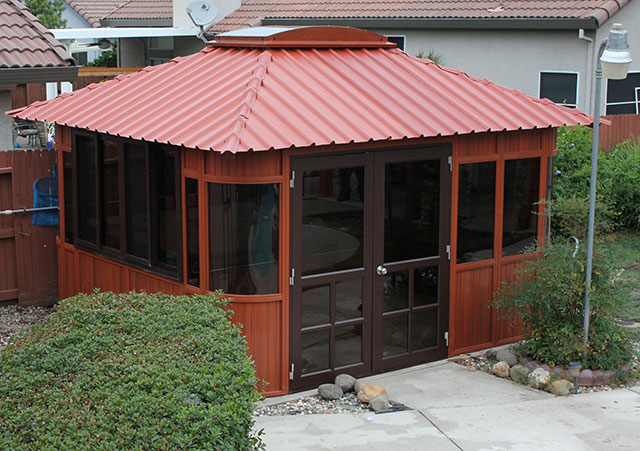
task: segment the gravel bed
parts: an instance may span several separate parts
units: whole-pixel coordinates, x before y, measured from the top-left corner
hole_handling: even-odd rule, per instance
[[[254,411],[253,415],[258,417],[267,416],[301,415],[320,414],[343,413],[363,413],[365,412],[374,413],[369,410],[368,405],[360,402],[357,398],[355,392],[347,392],[342,398],[333,401],[325,400],[316,395],[269,406],[258,406]]]
[[[0,305],[0,349],[4,348],[11,342],[11,337],[21,330],[27,328],[46,317],[55,310],[55,307],[50,307],[20,306],[13,303],[8,305]]]

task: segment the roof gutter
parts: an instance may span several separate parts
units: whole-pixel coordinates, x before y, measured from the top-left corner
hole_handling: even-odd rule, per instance
[[[539,19],[517,18],[471,18],[467,19],[453,18],[438,18],[434,19],[426,18],[288,18],[265,17],[261,21],[262,25],[322,25],[349,26],[359,28],[400,28],[423,29],[528,29],[537,30],[541,29],[560,30],[571,30],[575,29],[596,30],[598,25],[595,18],[575,19]]]
[[[13,84],[36,83],[56,82],[61,81],[67,81],[71,82],[76,80],[79,66],[55,66],[53,67],[39,67],[17,68],[0,68],[0,84]]]

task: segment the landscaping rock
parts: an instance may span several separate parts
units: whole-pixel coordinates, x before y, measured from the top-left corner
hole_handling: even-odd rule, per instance
[[[357,395],[358,399],[362,402],[367,403],[372,399],[377,397],[383,394],[387,394],[386,390],[383,386],[375,384],[367,385],[363,390],[359,391]]]
[[[362,391],[363,391],[366,386],[370,385],[370,383],[366,382],[361,379],[357,379],[354,384],[354,390],[356,394],[357,394]]]
[[[578,378],[578,385],[581,386],[592,386],[594,377],[593,372],[589,369],[583,369],[580,373],[579,377]]]
[[[557,396],[565,396],[569,394],[572,386],[571,382],[565,379],[561,379],[555,381],[550,384],[548,391],[553,394]]]
[[[496,356],[496,360],[506,362],[510,367],[515,365],[519,362],[514,352],[509,348],[505,348],[497,351]]]
[[[335,385],[339,386],[343,391],[345,393],[349,392],[354,390],[354,385],[356,381],[356,378],[348,374],[341,374],[335,377]]]
[[[497,353],[495,349],[490,349],[486,351],[484,355],[487,360],[497,360],[496,356],[496,352]]]
[[[550,375],[549,372],[541,368],[537,368],[529,374],[528,379],[529,385],[535,388],[541,388],[548,384],[550,379]]]
[[[508,363],[503,361],[500,361],[492,366],[492,373],[497,376],[505,378],[509,377],[510,373],[510,367]]]
[[[382,394],[374,398],[369,401],[369,405],[370,409],[377,412],[377,411],[389,408],[390,404],[388,398],[386,394]]]
[[[343,395],[343,390],[338,386],[334,384],[323,384],[318,387],[318,393],[320,397],[326,400],[335,400],[341,398]]]
[[[527,385],[528,381],[528,377],[531,372],[531,370],[525,366],[518,364],[515,365],[510,368],[510,376],[512,380],[518,383]]]

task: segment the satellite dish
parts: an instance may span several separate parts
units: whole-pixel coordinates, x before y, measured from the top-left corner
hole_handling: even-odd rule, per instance
[[[195,25],[201,28],[213,22],[217,15],[217,8],[213,5],[207,2],[203,1],[194,1],[188,5],[186,11],[189,16]]]

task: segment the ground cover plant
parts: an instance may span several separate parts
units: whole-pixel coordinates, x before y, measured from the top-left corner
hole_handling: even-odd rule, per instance
[[[0,449],[189,449],[242,450],[260,447],[260,439],[251,433],[253,404],[259,397],[254,387],[258,382],[240,330],[230,322],[225,300],[216,295],[191,297],[129,293],[120,295],[98,292],[89,295],[81,295],[61,301],[55,314],[19,336],[15,342],[0,353]]]

